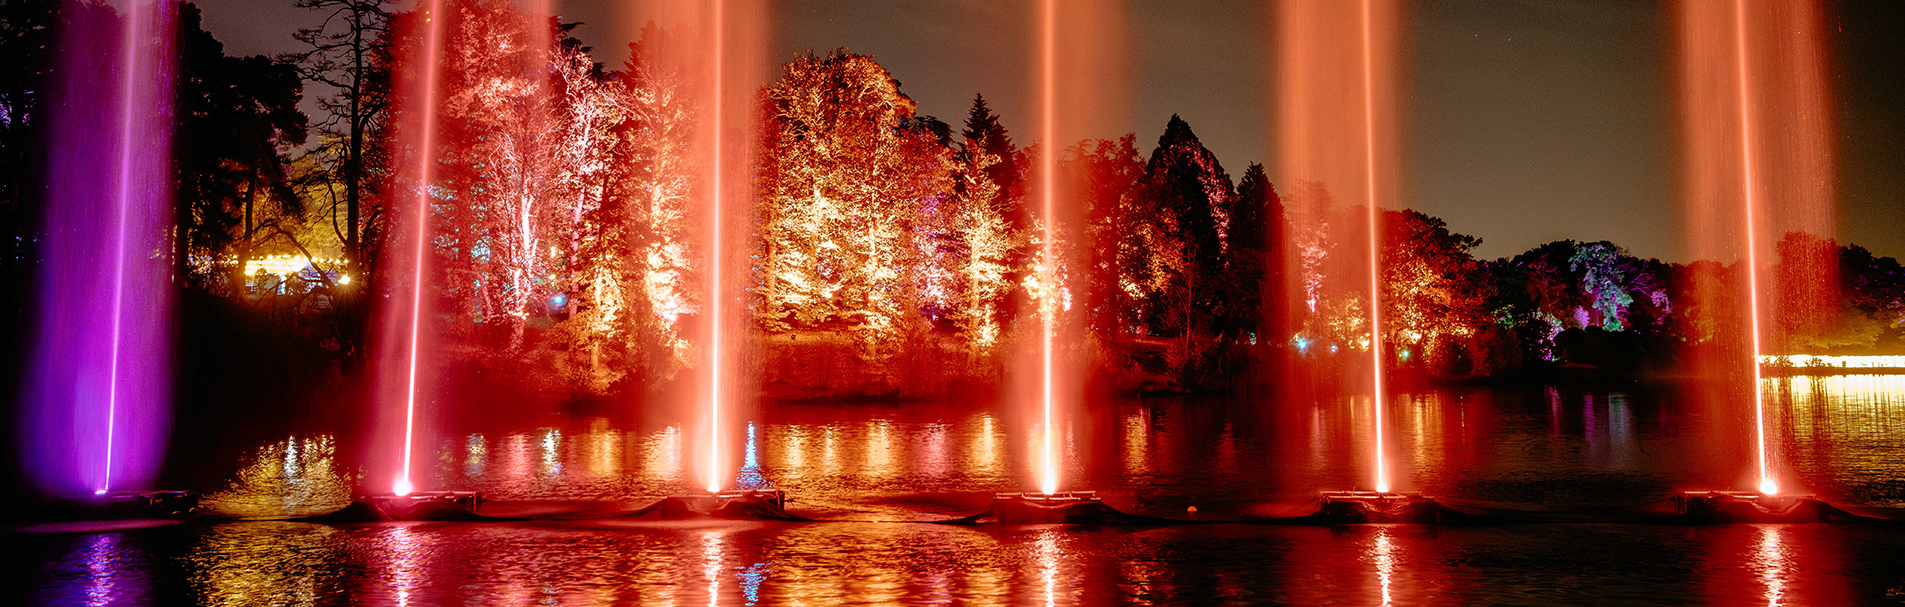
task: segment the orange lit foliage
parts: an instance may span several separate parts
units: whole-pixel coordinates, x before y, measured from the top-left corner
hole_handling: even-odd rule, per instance
[[[935,136],[916,120],[914,102],[899,91],[897,81],[869,57],[840,52],[824,56],[802,56],[787,64],[780,79],[765,90],[764,158],[759,179],[757,286],[759,319],[769,331],[816,328],[851,331],[863,357],[878,360],[898,353],[907,335],[924,328],[913,287],[917,252],[912,233],[924,201],[950,192],[954,161]]]
[[[1023,236],[1012,229],[1003,200],[998,195],[1000,188],[990,175],[990,169],[1002,162],[998,156],[988,152],[988,142],[983,134],[979,139],[967,139],[958,156],[961,163],[959,177],[963,186],[955,199],[951,216],[958,241],[965,254],[958,261],[959,291],[952,317],[961,332],[981,355],[989,352],[997,345],[1001,335],[1000,310],[1011,284],[1008,274],[1010,258],[1022,244]]]
[[[438,282],[463,306],[459,313],[506,337],[508,350],[520,349],[533,305],[540,304],[558,283],[550,272],[553,259],[544,243],[555,235],[546,219],[567,167],[557,153],[589,142],[567,141],[547,71],[553,49],[539,44],[552,38],[531,28],[555,27],[553,23],[529,19],[505,1],[469,0],[452,3],[442,59],[438,191],[433,224],[442,263]]]
[[[642,39],[630,45],[631,54],[619,79],[595,84],[600,96],[586,100],[606,121],[591,129],[610,158],[598,203],[579,198],[576,232],[577,250],[572,267],[573,315],[561,325],[570,353],[571,378],[597,392],[609,391],[615,383],[631,380],[648,385],[668,379],[687,365],[689,352],[678,328],[681,315],[695,312],[697,300],[690,282],[699,274],[690,269],[687,216],[693,193],[691,149],[697,102],[689,83],[689,61],[679,40],[651,23],[642,30]]]

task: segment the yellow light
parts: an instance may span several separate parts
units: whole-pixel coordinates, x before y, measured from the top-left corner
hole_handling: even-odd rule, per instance
[[[346,285],[350,284],[351,280],[350,276],[341,274],[340,275],[337,281],[337,284],[342,285]]]

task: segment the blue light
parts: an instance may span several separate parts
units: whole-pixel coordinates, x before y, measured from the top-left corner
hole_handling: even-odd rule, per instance
[[[558,307],[562,307],[566,302],[566,294],[557,294],[551,298],[551,305]]]

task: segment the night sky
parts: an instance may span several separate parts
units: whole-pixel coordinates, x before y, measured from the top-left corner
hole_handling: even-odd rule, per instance
[[[1683,215],[1677,207],[1671,4],[1647,0],[1417,0],[1408,4],[1404,204],[1447,221],[1452,229],[1485,239],[1477,257],[1505,257],[1557,239],[1612,240],[1637,255],[1684,262]],[[770,0],[773,59],[841,47],[877,57],[927,113],[959,125],[974,93],[984,93],[1020,145],[1031,143],[1031,30],[1036,2],[1000,0],[897,1],[893,0]],[[1146,154],[1173,112],[1184,117],[1236,178],[1251,161],[1274,167],[1272,1],[1209,0],[1194,2],[1127,2],[1129,112],[1104,139],[1135,131]],[[1859,243],[1882,255],[1905,256],[1905,1],[1832,2],[1828,10],[1837,126],[1841,240]],[[299,49],[290,33],[313,24],[318,14],[294,8],[290,0],[199,0],[208,30],[227,44],[227,53],[282,53]],[[576,35],[596,49],[596,60],[619,67],[643,17],[623,10],[635,2],[558,2],[565,21],[585,22]]]

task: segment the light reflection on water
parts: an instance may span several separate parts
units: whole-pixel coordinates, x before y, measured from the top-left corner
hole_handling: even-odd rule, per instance
[[[349,503],[354,479],[340,470],[336,460],[335,438],[328,434],[303,438],[293,437],[264,445],[248,457],[231,482],[222,490],[209,493],[200,500],[200,509],[207,514],[224,517],[260,519],[310,516],[336,510]]]
[[[1765,588],[1766,604],[1771,607],[1785,604],[1787,579],[1787,553],[1781,539],[1782,531],[1780,526],[1774,525],[1760,526],[1756,553],[1753,565],[1758,571],[1759,577]]]
[[[632,526],[605,522],[464,524],[444,523],[331,525],[288,522],[247,522],[84,535],[20,535],[7,538],[17,553],[49,563],[39,576],[17,586],[30,604],[198,603],[211,605],[363,603],[393,605],[490,604],[774,604],[803,605],[929,603],[1000,605],[1291,603],[1300,604],[1833,604],[1878,602],[1905,585],[1898,547],[1905,544],[1905,529],[1814,525],[1685,528],[1632,525],[1561,525],[1500,528],[1371,526],[1335,529],[1229,525],[1140,529],[1047,526],[968,528],[910,523],[728,524],[711,527]],[[145,584],[184,571],[188,583]]]
[[[1380,590],[1380,604],[1387,607],[1393,604],[1394,600],[1391,586],[1396,567],[1396,548],[1390,535],[1391,529],[1386,526],[1378,526],[1375,530],[1366,560],[1372,564],[1378,579]]]
[[[931,520],[976,510],[991,491],[1023,489],[1034,426],[991,405],[769,407],[745,426],[748,440],[736,442],[740,481],[785,487],[798,511],[857,522],[800,525],[736,524],[709,528],[643,527],[601,522],[367,525],[227,523],[78,535],[10,535],[44,566],[21,585],[41,604],[122,604],[152,595],[201,604],[333,603],[344,597],[380,604],[510,603],[837,604],[842,602],[990,604],[1213,603],[1767,603],[1867,602],[1905,595],[1905,532],[1891,527],[1737,526],[1693,529],[1606,525],[1519,526],[1508,528],[1359,527],[1341,530],[1224,525],[1150,529],[1040,527],[971,529],[884,521]],[[1397,468],[1416,488],[1445,496],[1541,505],[1643,501],[1680,488],[1725,486],[1737,477],[1745,447],[1721,422],[1730,412],[1704,407],[1671,391],[1590,393],[1558,389],[1451,389],[1397,396],[1391,407]],[[1255,502],[1306,498],[1317,489],[1349,487],[1367,472],[1358,437],[1369,420],[1367,402],[1346,398],[1267,410],[1207,399],[1155,399],[1109,402],[1065,426],[1068,486],[1098,490],[1127,511],[1180,516],[1193,503],[1209,518],[1240,516]],[[545,427],[479,429],[441,442],[436,460],[443,486],[481,490],[497,499],[639,499],[684,490],[682,425],[624,426],[604,417]],[[1778,428],[1785,464],[1807,489],[1855,504],[1905,504],[1905,377],[1778,378],[1765,386],[1787,422]],[[259,504],[257,513],[279,513],[347,496],[349,473],[338,468],[333,437],[310,436],[269,443],[246,457],[222,503]]]

